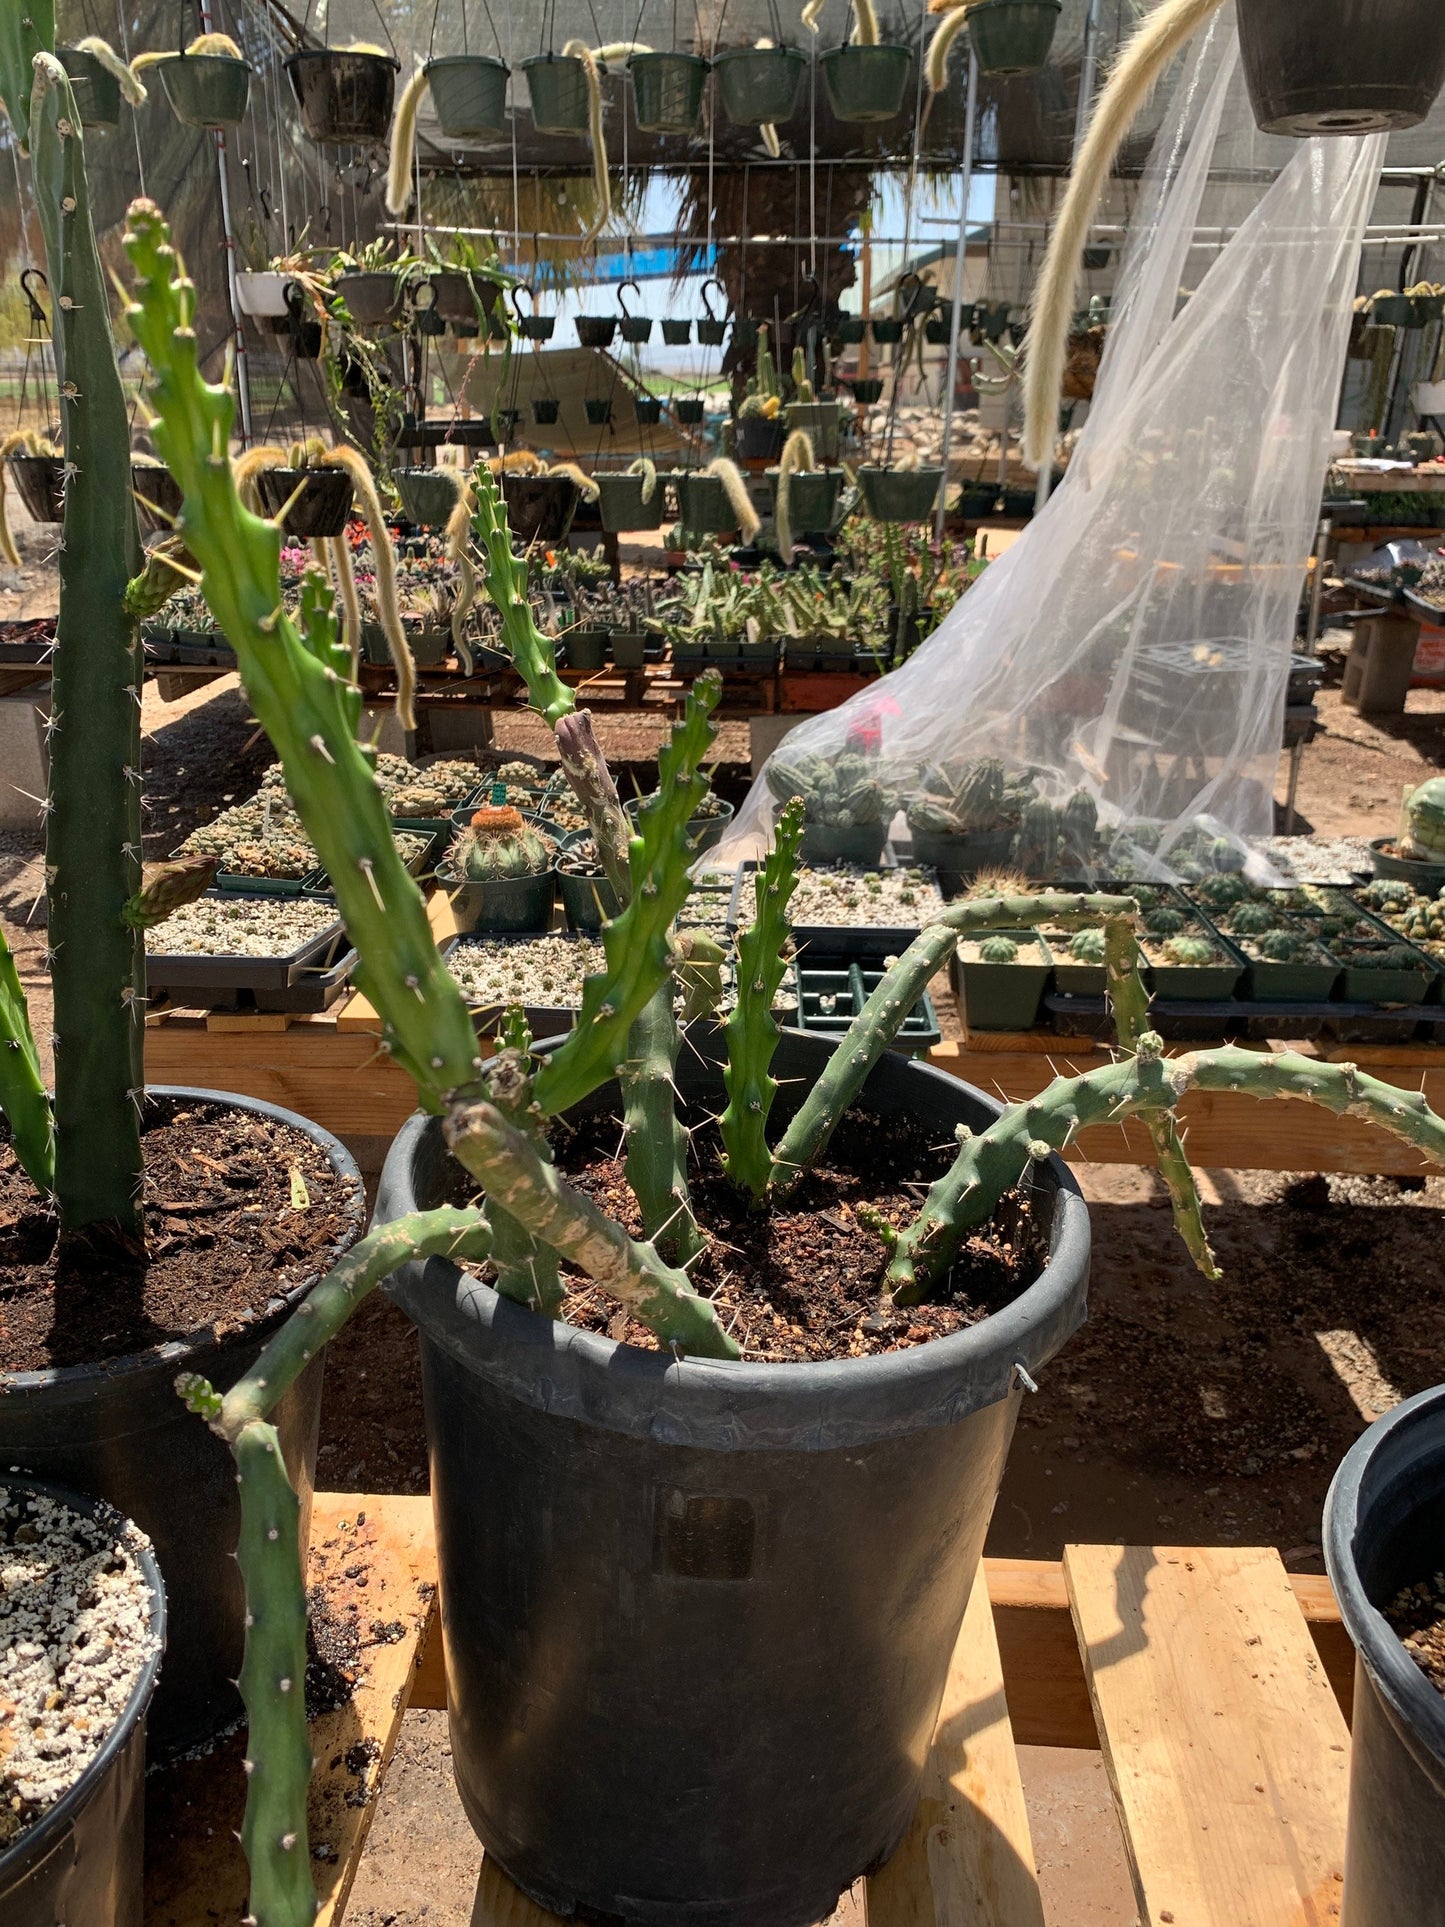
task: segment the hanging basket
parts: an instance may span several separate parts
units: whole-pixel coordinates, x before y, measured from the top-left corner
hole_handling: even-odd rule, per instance
[[[121,103],[120,83],[117,77],[106,69],[94,55],[76,48],[58,46],[56,54],[69,79],[82,126],[88,129],[113,130],[119,123]]]
[[[856,404],[863,406],[872,406],[880,400],[884,385],[881,379],[874,377],[856,379],[852,384],[852,390]]]
[[[933,514],[943,476],[942,468],[922,468],[907,470],[865,467],[858,469],[857,478],[868,513],[877,521],[892,523],[919,522],[926,520]]]
[[[606,398],[588,398],[583,401],[587,423],[592,426],[605,426],[611,421],[612,403]]]
[[[996,77],[1023,75],[1040,70],[1047,62],[1061,10],[1061,0],[981,0],[968,12],[968,32],[982,73]]]
[[[676,478],[681,523],[692,534],[720,534],[737,532],[738,512],[732,507],[722,480],[715,476],[687,473]]]
[[[808,433],[816,455],[824,461],[836,461],[838,457],[841,405],[836,399],[805,403],[789,403],[784,410],[788,434],[800,428]]]
[[[563,541],[569,531],[579,498],[579,489],[567,475],[525,475],[504,473],[500,479],[501,492],[507,508],[509,523],[514,536],[524,545],[536,541],[552,544]]]
[[[400,64],[392,55],[325,49],[305,49],[290,56],[284,64],[295,93],[305,131],[312,140],[322,144],[377,144],[385,139],[391,122],[396,75]]]
[[[405,278],[390,270],[366,270],[339,275],[334,288],[335,295],[344,305],[353,323],[359,328],[380,327],[400,323],[405,313]]]
[[[426,63],[425,72],[434,110],[443,136],[452,139],[501,139],[507,128],[506,109],[509,69],[504,61],[489,55],[459,55],[433,58]]]
[[[534,398],[531,404],[533,423],[539,426],[554,425],[558,422],[560,404],[558,399],[554,397]]]
[[[635,118],[641,132],[686,135],[697,125],[710,64],[704,57],[680,52],[653,52],[634,55],[629,63],[633,86]]]
[[[697,319],[696,325],[696,337],[699,344],[704,346],[721,347],[726,339],[727,325],[726,320],[709,317]]]
[[[717,54],[715,62],[719,93],[725,114],[732,123],[742,126],[780,125],[790,120],[795,112],[807,62],[803,54],[792,48],[778,47],[767,49],[736,49]]]
[[[575,324],[579,344],[587,348],[605,350],[611,346],[617,329],[617,316],[592,316],[578,315]]]
[[[288,288],[291,284],[288,276],[279,272],[269,270],[236,273],[236,298],[241,314],[256,317],[280,317],[289,315]]]
[[[849,123],[867,123],[894,120],[902,110],[912,62],[912,49],[900,44],[844,45],[825,52],[821,62],[828,103],[836,119]]]
[[[169,470],[162,464],[132,462],[131,483],[136,500],[137,517],[143,531],[149,533],[170,533],[181,513],[183,498],[181,488]]]
[[[1403,293],[1376,296],[1370,306],[1370,321],[1377,327],[1402,327],[1411,328],[1422,325],[1418,319],[1414,299]]]
[[[684,425],[695,426],[701,424],[705,418],[705,401],[699,397],[684,397],[673,399],[672,411],[677,422]]]
[[[555,333],[556,317],[530,314],[520,318],[519,326],[521,335],[524,339],[535,342],[550,341]]]
[[[768,461],[776,459],[781,450],[783,429],[782,417],[743,416],[734,421],[733,444],[735,458],[740,461]]]
[[[622,318],[619,323],[619,331],[624,342],[636,345],[645,344],[650,340],[654,323],[650,317],[629,315]]]
[[[345,533],[355,491],[349,473],[337,467],[279,468],[260,470],[255,477],[257,492],[268,517],[281,519],[281,527],[289,537],[305,539],[334,537]]]
[[[670,346],[685,346],[691,341],[692,320],[664,319],[660,322],[664,344]]]
[[[11,454],[6,460],[17,492],[31,518],[38,523],[61,523],[64,519],[64,462],[62,457],[39,454]]]
[[[431,272],[428,277],[433,291],[433,309],[447,322],[477,323],[481,317],[490,316],[497,310],[502,294],[502,286],[482,272],[462,269],[444,269]]]
[[[870,329],[874,342],[880,346],[895,345],[901,341],[904,327],[902,320],[896,317],[878,317],[871,320]]]
[[[579,58],[548,53],[526,59],[522,64],[529,91],[533,123],[537,132],[550,135],[588,134],[589,128],[589,101],[585,67]]]
[[[758,342],[762,323],[758,318],[741,316],[734,319],[732,325],[732,346],[735,351],[745,351],[754,349]]]
[[[1252,108],[1258,125],[1268,132],[1303,138],[1315,135],[1350,135],[1412,127],[1426,118],[1445,81],[1445,14],[1434,0],[1317,0],[1303,13],[1296,0],[1236,0],[1239,40]]]
[[[160,64],[159,71],[166,97],[180,121],[196,128],[215,129],[238,125],[244,119],[249,102],[252,70],[247,62],[225,55],[179,53]]]
[[[793,531],[800,533],[826,533],[835,521],[844,477],[841,469],[829,470],[796,471],[790,475],[788,485],[788,518]],[[777,480],[775,471],[773,477],[776,492]]]
[[[634,398],[634,409],[636,421],[641,425],[654,426],[660,423],[662,418],[662,403],[660,399],[651,395],[637,394]]]
[[[867,318],[860,315],[840,315],[830,331],[835,341],[842,345],[859,345],[864,341],[867,331]]]
[[[458,499],[458,489],[452,472],[432,467],[395,468],[392,475],[404,512],[410,522],[421,526],[440,527],[446,523],[456,506]]]
[[[665,492],[660,478],[656,479],[650,499],[643,501],[645,477],[640,474],[595,474],[593,480],[599,491],[598,505],[603,529],[609,533],[639,530],[655,530],[661,526]]]

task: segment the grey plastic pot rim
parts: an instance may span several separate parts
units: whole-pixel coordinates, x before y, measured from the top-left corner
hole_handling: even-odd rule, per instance
[[[1389,1487],[1409,1484],[1426,1459],[1445,1460],[1445,1388],[1442,1384],[1403,1401],[1378,1420],[1355,1442],[1335,1473],[1325,1500],[1323,1542],[1325,1563],[1343,1623],[1396,1734],[1424,1776],[1445,1797],[1445,1699],[1411,1657],[1386,1617],[1367,1595],[1354,1552],[1363,1509]]]
[[[0,1474],[0,1486],[48,1496],[83,1516],[94,1519],[122,1541],[143,1576],[149,1599],[148,1628],[157,1646],[138,1675],[124,1706],[99,1750],[64,1794],[0,1855],[0,1892],[12,1891],[12,1876],[18,1869],[23,1880],[26,1863],[41,1864],[90,1798],[131,1736],[153,1697],[164,1654],[166,1627],[166,1603],[164,1583],[153,1548],[139,1528],[108,1501],[54,1481],[16,1472],[7,1478]]]
[[[210,1342],[203,1333],[107,1361],[21,1371],[0,1370],[0,1398],[39,1391],[69,1392],[82,1401],[89,1396],[85,1389],[100,1374],[113,1381],[127,1376],[153,1373],[159,1365],[184,1360],[193,1368],[199,1354],[230,1342],[239,1334],[234,1330]],[[338,1138],[319,1124],[281,1106],[240,1093],[198,1087],[147,1084],[147,1098],[178,1098],[219,1104],[282,1122],[308,1136],[326,1155],[340,1178],[353,1187],[355,1237],[360,1235],[365,1220],[364,1185],[358,1165]],[[298,1304],[355,1238],[333,1253],[324,1268],[271,1300],[252,1316],[251,1325],[258,1333],[266,1323]]]
[[[1046,1364],[1084,1320],[1090,1245],[1089,1213],[1077,1183],[1062,1158],[1048,1160],[1059,1192],[1047,1261],[1035,1281],[1007,1306],[972,1327],[909,1350],[868,1358],[782,1366],[695,1357],[670,1358],[541,1316],[438,1257],[403,1267],[386,1282],[385,1291],[449,1354],[527,1405],[609,1431],[712,1451],[840,1449],[950,1424],[1009,1396]],[[403,1126],[387,1155],[372,1223],[384,1224],[412,1209],[411,1174],[437,1119],[418,1112]],[[874,1070],[938,1080],[982,1122],[1002,1113],[997,1101],[939,1070],[909,1061]],[[785,1032],[785,1040],[813,1043],[830,1055],[825,1041]]]

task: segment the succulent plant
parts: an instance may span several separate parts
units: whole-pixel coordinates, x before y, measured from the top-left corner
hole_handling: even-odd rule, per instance
[[[1259,956],[1269,962],[1285,964],[1303,961],[1307,954],[1309,942],[1302,934],[1277,927],[1260,934],[1255,947]]]
[[[1380,969],[1407,971],[1420,969],[1420,956],[1408,945],[1367,945],[1345,953],[1345,961],[1354,968]]]
[[[1081,865],[1086,865],[1092,861],[1098,822],[1098,808],[1096,799],[1090,792],[1081,789],[1074,792],[1065,803],[1060,814],[1060,824],[1065,845],[1070,855]]]
[[[457,874],[474,881],[523,878],[540,875],[546,870],[555,852],[555,843],[523,819],[522,814],[512,806],[486,807],[477,810],[452,846],[451,861]]]
[[[1405,794],[1402,827],[1397,842],[1402,856],[1435,861],[1445,860],[1445,776],[1431,778]]]
[[[1259,935],[1273,930],[1278,925],[1278,915],[1268,904],[1255,901],[1240,903],[1229,919],[1229,926],[1232,931],[1242,935]]]
[[[1000,759],[986,758],[955,764],[931,765],[923,771],[921,791],[906,803],[906,817],[911,828],[933,834],[957,834],[1005,829],[1018,824],[1026,806],[1035,796],[1034,784],[1027,774],[1009,770]]]
[[[767,779],[770,790],[781,804],[797,796],[804,802],[805,822],[842,828],[876,823],[884,819],[887,807],[886,795],[868,758],[854,750],[833,758],[809,753],[790,759],[775,757],[768,766]]]
[[[985,939],[979,944],[979,960],[987,964],[1006,965],[1016,961],[1018,954],[1018,944],[1011,938],[1000,935],[994,935]]]
[[[1098,929],[1086,929],[1078,932],[1072,939],[1069,946],[1069,955],[1074,962],[1090,965],[1103,965],[1106,960],[1106,945],[1103,931]]]
[[[1222,911],[1242,902],[1251,895],[1250,887],[1239,874],[1220,872],[1200,880],[1193,893],[1206,907]]]
[[[1389,914],[1389,921],[1397,925],[1404,935],[1416,942],[1445,939],[1445,905],[1434,899],[1414,904],[1397,914]]]
[[[1166,903],[1151,909],[1144,914],[1144,927],[1152,936],[1173,937],[1183,931],[1187,921],[1185,914],[1172,905]]]
[[[1011,860],[1031,876],[1046,877],[1057,872],[1059,865],[1060,839],[1060,817],[1055,807],[1044,798],[1036,796],[1025,806],[1011,850]]]
[[[1212,840],[1209,845],[1207,855],[1216,872],[1222,874],[1236,874],[1242,871],[1245,859],[1244,853],[1239,844],[1230,838],[1220,837]]]
[[[1170,937],[1164,948],[1165,961],[1173,965],[1187,967],[1207,966],[1215,961],[1218,955],[1215,945],[1205,938],[1186,934],[1177,934]]]
[[[1377,877],[1364,886],[1361,894],[1365,902],[1373,909],[1382,910],[1406,909],[1412,905],[1415,899],[1415,892],[1412,885],[1404,879]]]

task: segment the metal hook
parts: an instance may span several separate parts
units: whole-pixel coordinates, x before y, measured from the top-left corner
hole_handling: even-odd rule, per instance
[[[630,319],[631,315],[624,298],[626,291],[630,289],[641,299],[641,288],[637,281],[629,279],[619,283],[618,294],[618,304],[621,315],[626,319]]]
[[[520,307],[518,298],[525,292],[534,312],[536,299],[535,290],[530,283],[518,282],[512,288],[510,292],[510,301],[519,322],[523,321],[527,318]]]
[[[48,328],[49,324],[47,315],[37,298],[31,283],[35,281],[48,292],[48,278],[40,268],[31,266],[22,271],[18,280],[28,302],[30,321],[39,328]]]
[[[907,323],[915,319],[926,288],[921,276],[916,272],[911,271],[901,276],[897,286],[898,295],[903,296],[904,290],[908,290],[906,298],[902,300],[900,312],[902,320]]]
[[[709,295],[709,289],[716,289],[723,301],[726,313],[727,293],[726,287],[720,277],[711,277],[702,284],[700,294],[708,319],[714,321],[719,318],[715,313]]]

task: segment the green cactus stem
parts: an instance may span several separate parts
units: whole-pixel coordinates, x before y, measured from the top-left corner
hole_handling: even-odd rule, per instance
[[[673,986],[670,979],[656,992],[630,1030],[626,1061],[617,1067],[623,1097],[627,1179],[640,1207],[645,1234],[668,1261],[686,1265],[707,1246],[692,1210],[687,1174],[688,1134],[676,1115],[675,1092],[676,1065],[681,1040],[673,1009]]]
[[[1037,1098],[1011,1106],[989,1130],[963,1142],[951,1170],[934,1184],[917,1219],[898,1236],[885,1282],[896,1304],[916,1303],[947,1272],[967,1231],[986,1220],[1035,1159],[1066,1147],[1080,1129],[1140,1114],[1172,1114],[1188,1090],[1246,1092],[1260,1098],[1298,1098],[1317,1103],[1337,1115],[1359,1115],[1416,1147],[1431,1162],[1445,1165],[1445,1121],[1431,1112],[1422,1094],[1371,1078],[1350,1064],[1325,1064],[1287,1052],[1268,1056],[1235,1046],[1163,1058],[1161,1040],[1147,1031],[1139,1037],[1137,1053],[1103,1069],[1074,1078],[1058,1078]]]
[[[472,1102],[453,1106],[444,1126],[450,1150],[485,1188],[489,1202],[494,1199],[540,1240],[579,1267],[676,1352],[703,1356],[737,1358],[740,1349],[721,1327],[712,1304],[693,1290],[685,1273],[666,1264],[651,1245],[635,1241],[539,1157],[531,1143],[489,1102]]]
[[[485,1212],[492,1231],[493,1284],[497,1291],[548,1317],[559,1317],[564,1295],[556,1252],[534,1238],[527,1228],[489,1196]],[[484,1068],[483,1081],[489,1099],[511,1126],[529,1141],[539,1159],[550,1166],[552,1157],[544,1120],[534,1100],[531,1060],[531,1037],[521,1010],[512,1009],[504,1015],[499,1050]]]
[[[554,728],[561,766],[588,820],[605,874],[623,905],[631,899],[631,877],[628,852],[631,832],[614,781],[598,743],[590,711],[581,708],[559,718]]]
[[[80,119],[68,79],[53,55],[53,9],[14,2],[0,9],[0,84],[16,137],[31,146],[33,183],[46,249],[65,461],[64,520],[60,549],[60,610],[52,669],[46,857],[56,1076],[54,1181],[62,1239],[103,1261],[134,1256],[143,1246],[139,1093],[144,1080],[144,939],[122,914],[141,879],[140,716],[143,654],[126,589],[143,565],[130,473],[129,422],[110,329],[107,282],[95,243]]]
[[[778,1086],[770,1068],[781,1035],[771,1009],[786,971],[790,928],[787,911],[797,880],[797,863],[804,827],[804,807],[797,797],[785,806],[775,826],[773,845],[755,879],[753,922],[737,936],[738,975],[737,1002],[726,1026],[727,1058],[723,1076],[729,1100],[719,1120],[725,1171],[734,1185],[761,1201],[773,1175],[774,1164],[767,1140],[767,1121]]]
[[[576,708],[574,695],[557,674],[554,644],[537,628],[528,597],[526,562],[513,553],[511,532],[499,485],[486,464],[479,464],[474,473],[475,502],[472,520],[473,535],[484,559],[484,574],[488,592],[500,616],[502,635],[515,667],[526,683],[532,707],[552,726]]]
[[[438,1111],[450,1093],[472,1085],[480,1067],[476,1039],[464,1000],[439,956],[419,889],[403,866],[371,765],[356,740],[361,694],[346,678],[347,658],[337,642],[330,592],[313,576],[303,586],[300,627],[283,611],[279,587],[280,530],[242,507],[226,454],[233,415],[232,398],[200,377],[193,321],[195,299],[158,210],[146,201],[132,204],[125,246],[137,275],[136,298],[127,317],[153,368],[154,439],[184,495],[179,531],[202,569],[204,594],[218,624],[235,647],[248,699],[282,758],[287,787],[334,888],[351,939],[361,955],[356,982],[382,1016],[384,1045],[416,1081],[423,1106]]]
[[[923,931],[884,976],[854,1020],[783,1135],[773,1156],[773,1193],[786,1196],[822,1154],[838,1122],[851,1105],[933,975],[947,963],[959,938],[973,933],[1031,929],[1041,923],[1066,930],[1105,918],[1130,920],[1137,911],[1132,898],[1072,893],[1045,893],[1035,896],[985,897],[952,903],[940,920]]]
[[[557,1116],[609,1079],[627,1054],[630,1028],[669,977],[672,965],[671,931],[690,890],[687,824],[708,783],[699,767],[717,732],[710,718],[720,695],[721,680],[709,671],[693,683],[683,715],[659,755],[659,789],[639,811],[630,851],[631,902],[601,931],[607,970],[587,979],[574,1030],[536,1075],[536,1095],[544,1113]]]
[[[23,1169],[44,1196],[54,1191],[55,1173],[54,1119],[30,1023],[27,1002],[10,949],[0,931],[0,1111],[10,1124],[12,1145]]]
[[[723,992],[722,969],[728,954],[722,945],[704,930],[679,930],[673,948],[675,981],[683,997],[682,1021],[686,1025],[715,1016],[721,1004]]]
[[[143,865],[141,889],[126,904],[123,913],[126,922],[135,928],[145,929],[157,926],[181,908],[199,899],[213,885],[219,866],[218,857],[202,855]]]

